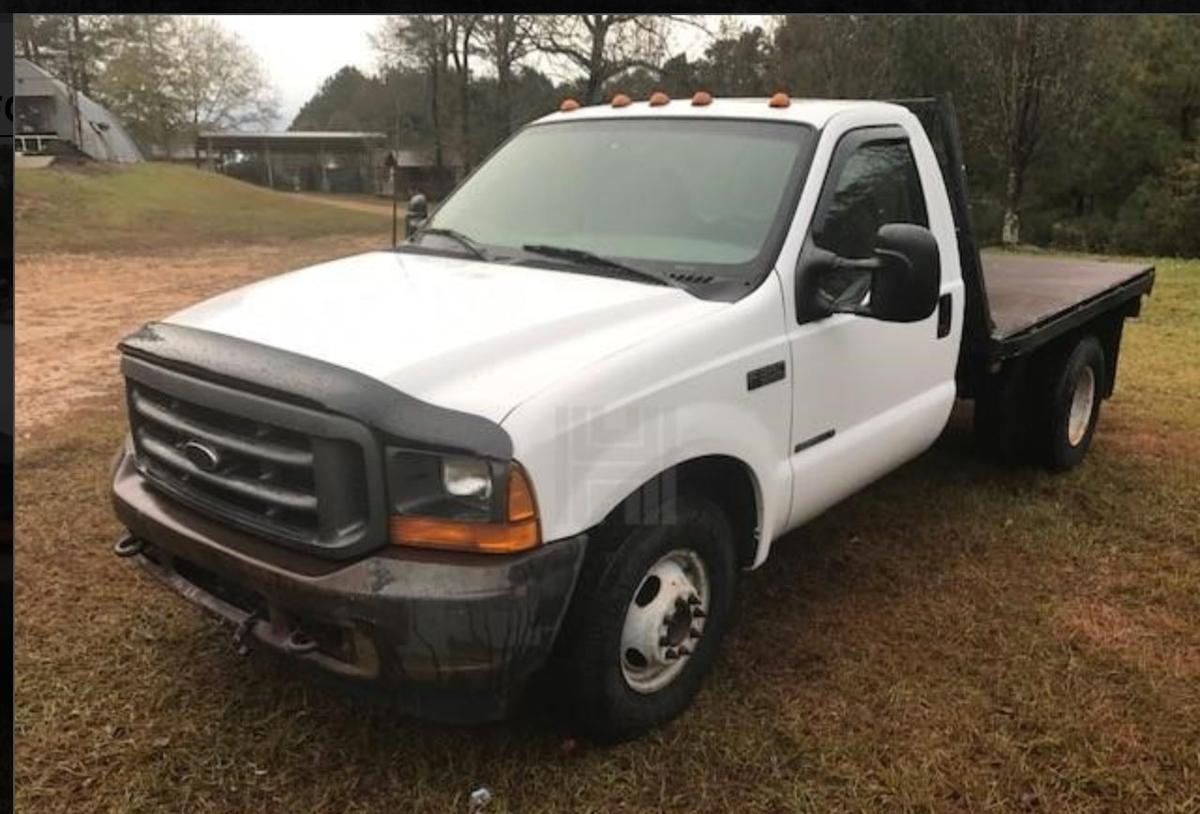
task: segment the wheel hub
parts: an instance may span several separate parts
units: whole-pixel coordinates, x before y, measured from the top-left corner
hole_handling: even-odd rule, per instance
[[[1094,404],[1096,391],[1096,381],[1092,366],[1084,366],[1076,381],[1071,403],[1068,424],[1068,442],[1073,447],[1078,446],[1086,434],[1090,422]]]
[[[630,687],[641,694],[655,692],[670,683],[681,671],[703,636],[710,598],[708,576],[703,562],[696,553],[688,549],[676,549],[665,555],[650,567],[629,603],[622,631],[620,661],[623,676]]]

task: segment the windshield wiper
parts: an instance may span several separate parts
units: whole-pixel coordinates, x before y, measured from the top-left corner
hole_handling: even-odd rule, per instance
[[[581,249],[543,244],[526,244],[521,247],[524,251],[549,257],[567,260],[580,265],[590,265],[615,270],[662,285],[676,285],[676,283],[651,272],[624,264],[612,259]]]
[[[476,258],[486,261],[490,259],[487,251],[479,244],[468,236],[454,229],[435,227],[427,227],[419,230],[415,236],[431,235],[445,237],[456,242],[471,252]]]

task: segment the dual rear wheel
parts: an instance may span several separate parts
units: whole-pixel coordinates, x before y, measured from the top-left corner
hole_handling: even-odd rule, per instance
[[[1088,334],[1069,346],[1016,365],[998,376],[975,400],[975,431],[977,443],[985,452],[1011,463],[1023,462],[1036,463],[1058,472],[1072,469],[1082,461],[1090,448],[1108,378],[1107,361],[1100,340]]]

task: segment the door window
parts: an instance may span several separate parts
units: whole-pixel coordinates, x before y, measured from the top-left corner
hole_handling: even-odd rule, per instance
[[[833,174],[826,184],[811,234],[811,244],[845,259],[867,259],[872,258],[876,233],[886,223],[908,223],[928,227],[928,219],[918,173],[908,142],[902,138],[845,143],[841,149],[850,149],[843,160],[835,153]],[[870,275],[865,271],[845,269],[824,274],[816,282],[818,297],[827,303],[842,305],[862,304],[869,295]]]
[[[812,236],[815,244],[842,257],[860,259],[871,257],[875,235],[879,227],[887,223],[907,223],[928,226],[923,194],[915,164],[908,143],[901,141],[878,141],[864,144],[856,148],[842,165],[830,193],[828,187],[819,223]]]

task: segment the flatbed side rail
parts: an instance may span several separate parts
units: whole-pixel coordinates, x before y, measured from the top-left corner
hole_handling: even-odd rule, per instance
[[[988,361],[1001,361],[1025,354],[1082,325],[1105,313],[1118,313],[1122,316],[1137,316],[1140,311],[1142,296],[1150,292],[1153,286],[1155,269],[1151,267],[1136,276],[1117,286],[1110,288],[1063,311],[1002,339],[991,339],[988,354]]]

